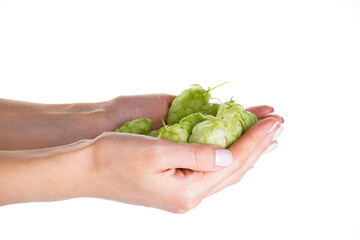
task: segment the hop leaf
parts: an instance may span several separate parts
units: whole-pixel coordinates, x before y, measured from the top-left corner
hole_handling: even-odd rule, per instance
[[[151,124],[151,120],[146,118],[142,118],[144,119],[137,119],[130,121],[126,123],[122,126],[116,129],[115,132],[129,133],[146,135],[147,134],[149,129],[150,129]]]

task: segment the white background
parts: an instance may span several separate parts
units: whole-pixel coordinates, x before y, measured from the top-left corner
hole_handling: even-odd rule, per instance
[[[360,79],[360,0],[246,1],[111,1],[49,0],[20,1],[0,0],[0,97],[44,103],[89,102],[107,100],[119,95],[163,92],[176,94],[194,82],[210,88],[225,81],[231,82],[213,91],[212,95],[226,101],[232,96],[245,107],[261,104],[271,105],[285,118],[284,131],[279,138],[278,150],[261,157],[259,161],[241,182],[205,200],[195,209],[183,215],[172,214],[160,210],[97,199],[79,199],[50,203],[35,203],[11,205],[0,208],[0,239],[252,239],[334,239],[351,240],[360,239],[360,225],[359,88],[357,84]]]

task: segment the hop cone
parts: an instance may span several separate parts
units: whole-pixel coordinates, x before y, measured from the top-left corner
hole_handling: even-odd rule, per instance
[[[230,100],[230,101],[225,103],[220,106],[217,115],[217,117],[226,118],[237,118],[240,122],[242,126],[242,133],[246,132],[249,128],[258,122],[258,120],[257,116],[252,113],[248,111],[245,111],[241,105],[234,102],[234,101]]]
[[[237,119],[233,119],[229,118],[223,119],[214,117],[199,123],[193,128],[192,133],[189,139],[188,143],[205,143],[217,145],[226,148],[228,147],[241,136],[241,125]]]
[[[203,114],[199,113],[193,113],[181,119],[179,124],[180,124],[183,129],[187,130],[188,134],[190,135],[194,126],[200,122],[204,121],[205,120],[205,116]]]
[[[235,101],[229,100],[231,101],[221,104],[221,106],[219,108],[216,116],[221,118],[228,117],[236,117],[241,114],[244,110],[244,109],[241,105],[234,102]]]
[[[116,129],[115,132],[130,133],[137,134],[141,134],[145,135],[147,134],[149,129],[150,129],[151,121],[150,119],[145,118],[143,119],[137,119],[130,121],[126,123],[122,126]]]
[[[202,113],[204,115],[209,115],[216,116],[219,108],[220,106],[220,104],[216,103],[210,103],[212,104],[205,105],[201,107],[200,113]]]
[[[154,130],[153,130],[147,133],[149,134],[146,135],[154,137],[158,137],[159,135],[160,130],[158,129]]]
[[[180,124],[176,124],[169,126],[165,126],[160,129],[158,137],[164,139],[169,140],[174,142],[185,143],[186,143],[189,135],[188,134],[187,130],[181,128]]]
[[[196,84],[185,90],[180,93],[174,100],[168,112],[167,119],[167,124],[170,125],[177,123],[179,123],[182,118],[192,113],[199,112],[204,105],[208,105],[211,95],[209,91],[204,89],[199,85]]]
[[[245,132],[252,126],[258,122],[258,119],[256,115],[248,111],[243,111],[238,117],[238,118],[241,123],[243,128],[243,132]]]

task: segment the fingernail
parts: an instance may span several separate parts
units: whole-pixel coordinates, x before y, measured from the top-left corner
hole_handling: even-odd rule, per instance
[[[277,148],[278,144],[277,142],[273,142],[264,152],[264,153],[268,153],[271,152]]]
[[[272,132],[279,124],[281,122],[276,121],[274,125],[269,129],[268,133]]]
[[[232,155],[231,151],[224,149],[215,149],[215,165],[218,166],[228,166],[232,163],[233,159],[233,155]]]
[[[269,112],[271,113],[268,113],[262,116],[261,118],[265,118],[270,116],[274,113],[273,112]]]
[[[282,127],[284,126],[280,126],[275,133],[272,140],[273,141],[282,133],[284,128]]]

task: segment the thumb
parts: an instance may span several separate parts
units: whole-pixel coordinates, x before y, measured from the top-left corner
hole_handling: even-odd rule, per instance
[[[174,143],[170,148],[166,149],[166,158],[163,162],[167,164],[167,168],[183,168],[192,170],[197,171],[215,171],[223,168],[230,165],[233,161],[233,157],[232,153],[228,150],[215,145],[194,143],[190,144],[184,144]]]

